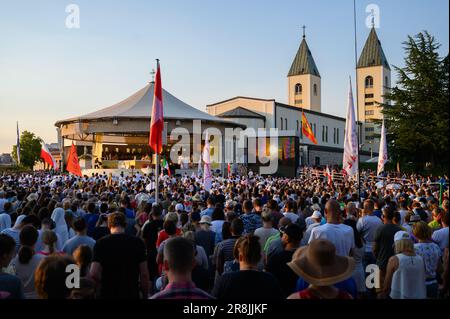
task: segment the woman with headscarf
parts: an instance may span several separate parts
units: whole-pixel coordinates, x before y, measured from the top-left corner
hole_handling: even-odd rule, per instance
[[[20,240],[19,235],[20,237],[20,231],[23,225],[22,220],[27,216],[25,215],[22,215],[18,216],[13,227],[7,228],[1,231],[1,233],[8,235],[14,239],[16,243],[16,252],[17,252],[20,246]]]
[[[4,213],[0,214],[0,232],[1,232],[6,229],[11,228],[11,218],[8,213]]]
[[[63,244],[70,238],[69,231],[65,218],[65,212],[63,208],[55,208],[51,216],[51,218],[55,223],[55,229],[53,230],[58,236],[62,243]]]

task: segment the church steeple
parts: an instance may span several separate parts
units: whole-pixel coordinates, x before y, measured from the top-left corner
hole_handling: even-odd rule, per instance
[[[289,71],[288,76],[292,76],[306,74],[311,74],[320,77],[320,74],[317,67],[313,57],[306,41],[305,33],[303,35],[303,39],[302,41]]]
[[[370,67],[377,66],[382,66],[390,70],[390,67],[385,55],[380,41],[378,37],[374,27],[372,27],[371,31],[368,37],[360,57],[358,63],[357,67],[360,68]]]
[[[321,77],[306,40],[305,30],[306,26],[303,26],[303,37],[300,46],[294,59],[288,74],[288,96],[289,104],[299,107],[321,112]]]

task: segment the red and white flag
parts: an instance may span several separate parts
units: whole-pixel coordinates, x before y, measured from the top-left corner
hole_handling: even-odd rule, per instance
[[[328,184],[329,185],[331,186],[332,184],[333,178],[331,174],[328,166],[326,166],[325,177],[326,175]]]
[[[355,115],[353,99],[351,79],[349,85],[348,102],[345,131],[344,146],[343,164],[343,168],[347,173],[350,178],[356,176],[358,172],[358,146],[357,129]]]
[[[155,153],[161,154],[162,150],[162,135],[164,130],[163,107],[162,85],[160,69],[159,60],[157,60],[157,68],[154,86],[154,91],[152,111],[151,119],[149,140],[149,144]]]
[[[381,133],[380,143],[379,154],[378,166],[377,171],[377,175],[381,175],[379,174],[384,171],[384,167],[385,165],[388,161],[387,144],[386,137],[386,132],[384,120],[383,120],[382,124]]]
[[[229,162],[227,166],[228,177],[232,176],[231,175],[231,165]]]
[[[43,161],[55,169],[56,167],[56,162],[55,160],[48,149],[46,144],[43,141],[42,144],[40,156],[40,158],[44,160]]]
[[[203,150],[204,171],[203,173],[204,177],[204,189],[209,192],[211,190],[212,184],[212,179],[211,170],[210,163],[211,165],[210,156],[210,150],[209,135],[208,130],[206,133],[204,149]]]

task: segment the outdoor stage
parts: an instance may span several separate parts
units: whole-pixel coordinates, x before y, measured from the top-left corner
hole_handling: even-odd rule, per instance
[[[119,176],[123,174],[123,176],[132,176],[138,173],[142,175],[146,174],[150,174],[154,172],[154,168],[143,168],[139,169],[82,169],[82,175],[92,176],[93,174]],[[175,171],[172,171],[172,175],[179,175],[183,176],[186,173],[188,176],[192,176],[193,173],[197,175],[197,168],[193,169],[175,169]]]

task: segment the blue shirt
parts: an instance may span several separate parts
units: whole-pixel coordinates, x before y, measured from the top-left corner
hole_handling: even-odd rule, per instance
[[[87,235],[91,237],[93,236],[94,230],[96,226],[96,224],[99,218],[99,216],[100,215],[96,214],[89,213],[85,215],[84,218],[88,226],[87,229]]]
[[[207,208],[201,212],[201,216],[208,215],[206,216],[212,217],[213,211],[214,213],[214,208],[210,207],[208,208]]]

